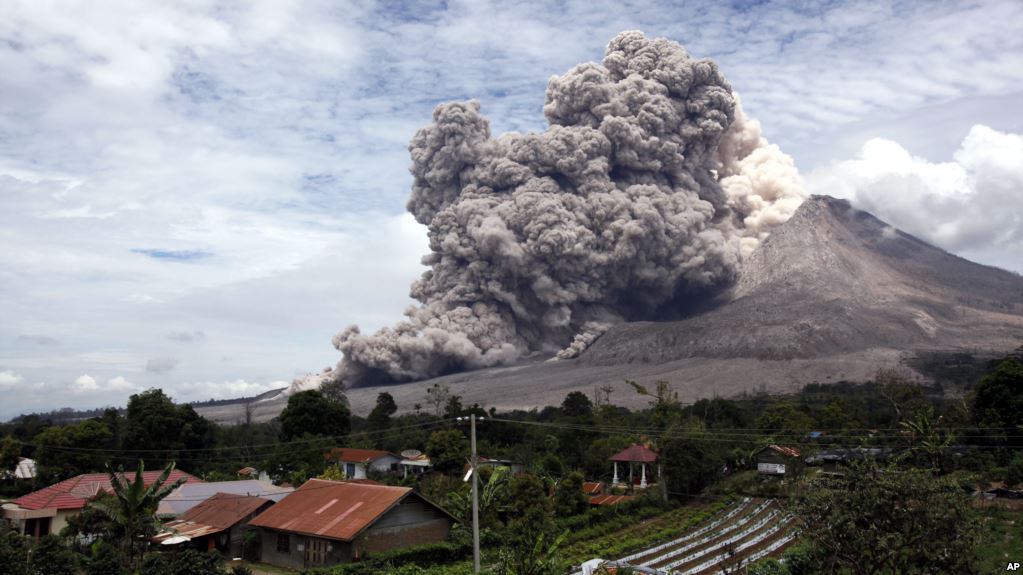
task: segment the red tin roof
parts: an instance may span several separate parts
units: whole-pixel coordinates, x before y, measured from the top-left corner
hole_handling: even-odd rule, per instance
[[[797,448],[785,446],[773,445],[768,445],[765,449],[770,449],[784,456],[796,458],[800,457],[800,452]]]
[[[603,489],[603,482],[584,482],[582,487],[582,491],[586,494],[592,495],[601,493]]]
[[[344,541],[351,541],[380,517],[413,493],[411,488],[312,479],[250,522],[251,526],[262,527]]]
[[[648,463],[657,461],[657,454],[647,447],[639,444],[633,444],[624,450],[610,457],[608,461],[629,462],[637,462]]]
[[[33,510],[54,508],[59,509],[81,509],[92,499],[101,493],[113,493],[109,475],[105,473],[93,473],[80,475],[23,496],[15,500],[16,504],[25,509]],[[180,470],[173,470],[168,478],[166,484],[171,484],[180,479],[185,479],[185,483],[202,483],[200,479]],[[163,471],[148,471],[143,473],[143,481],[147,487],[158,479]],[[126,472],[125,474],[129,480],[134,480],[135,472]]]
[[[599,506],[608,505],[615,505],[633,499],[635,496],[619,495],[598,495],[590,497],[590,504]]]
[[[372,461],[385,456],[392,456],[401,459],[398,456],[386,451],[350,448],[332,448],[327,455],[327,459],[343,462],[352,463],[364,463]]]

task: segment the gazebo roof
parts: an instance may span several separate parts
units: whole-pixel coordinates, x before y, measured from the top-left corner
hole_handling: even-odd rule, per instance
[[[624,450],[610,457],[608,461],[629,462],[640,462],[645,463],[657,461],[657,454],[645,446],[638,444],[633,444]]]

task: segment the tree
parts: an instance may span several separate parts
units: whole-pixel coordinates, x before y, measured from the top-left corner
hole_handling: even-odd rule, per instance
[[[3,568],[3,573],[10,575],[29,575],[28,558],[28,546],[27,539],[15,531],[3,528],[0,528],[0,564]]]
[[[727,455],[723,450],[723,444],[713,442],[713,436],[700,430],[677,424],[669,429],[662,443],[658,459],[664,470],[667,491],[685,495],[697,494],[718,476],[727,459]]]
[[[427,388],[426,393],[426,402],[434,407],[435,416],[440,417],[443,412],[444,408],[448,403],[451,394],[449,386],[435,383]]]
[[[791,441],[798,441],[807,436],[814,425],[813,421],[807,414],[800,410],[790,401],[780,401],[771,405],[765,409],[757,419],[755,425],[763,434],[775,436],[780,442]]]
[[[6,473],[12,472],[20,462],[21,448],[21,443],[12,436],[4,436],[0,443],[0,478],[3,478]]]
[[[122,547],[129,564],[135,564],[135,553],[137,548],[141,550],[145,541],[156,533],[158,524],[156,513],[159,502],[186,481],[182,478],[171,484],[165,484],[174,468],[174,463],[168,464],[159,477],[147,487],[144,480],[144,462],[140,460],[134,480],[128,480],[122,468],[118,473],[108,467],[108,472],[113,490],[114,498],[99,499],[89,504],[102,511],[116,523],[123,534]]]
[[[456,429],[436,431],[431,434],[426,446],[426,452],[429,456],[435,469],[443,473],[449,473],[458,471],[463,467],[469,454],[469,448],[468,441],[463,433]]]
[[[561,407],[564,414],[570,417],[586,417],[592,415],[593,406],[591,400],[584,393],[577,391],[573,391],[566,395]]]
[[[897,468],[894,464],[878,468],[871,462],[854,462],[848,467],[844,476],[821,478],[813,481],[797,508],[806,532],[814,535],[809,539],[818,557],[824,559],[829,572],[849,572],[859,575],[879,573],[971,573],[978,531],[976,518],[963,487],[950,478],[935,476],[926,470]]]
[[[57,482],[80,474],[102,470],[105,464],[105,455],[100,452],[92,451],[108,443],[113,436],[105,424],[95,420],[87,420],[74,424],[50,427],[41,432],[33,441],[39,446],[34,453],[38,466],[39,474],[49,482]]]
[[[35,575],[77,575],[76,556],[68,547],[63,539],[55,535],[50,534],[41,538],[32,552],[30,560],[30,568]]]
[[[349,401],[346,394],[347,390],[345,383],[339,377],[332,377],[322,382],[319,389],[320,393],[330,402],[349,408]]]
[[[983,376],[973,391],[971,402],[971,413],[975,423],[984,430],[984,435],[1001,436],[1000,442],[1015,447],[1023,446],[1023,401],[1023,363],[1014,358],[1008,358],[999,363],[995,369]]]
[[[280,435],[281,441],[288,441],[306,434],[339,438],[347,435],[350,430],[350,412],[346,406],[327,400],[319,391],[311,390],[297,393],[290,397],[287,405],[280,415],[281,430]]]
[[[371,428],[375,430],[385,429],[389,426],[391,416],[397,412],[397,406],[392,395],[386,392],[380,392],[377,397],[375,406],[368,416],[368,422]]]
[[[486,526],[494,524],[497,520],[498,509],[506,494],[511,469],[507,467],[496,467],[486,481],[482,481],[482,472],[480,478],[481,484],[478,496],[478,505],[480,524]],[[471,525],[471,492],[468,488],[448,493],[449,510],[460,519],[463,525]]]
[[[559,482],[555,491],[554,508],[556,516],[563,517],[580,514],[586,511],[589,506],[589,499],[583,491],[584,476],[579,472],[572,472]]]
[[[190,464],[189,451],[209,448],[215,444],[215,427],[211,422],[200,416],[188,405],[177,406],[161,389],[151,389],[130,397],[124,424],[123,447],[127,450],[138,450],[147,462],[161,464],[175,460],[183,465]],[[157,447],[161,448],[161,452],[152,452]]]
[[[263,463],[273,481],[278,482],[286,481],[296,486],[304,483],[307,479],[317,476],[324,471],[326,463],[325,455],[335,444],[333,439],[305,433],[291,442],[277,445],[269,458]]]
[[[125,559],[118,547],[100,539],[93,544],[91,550],[91,555],[87,561],[86,570],[87,575],[125,575],[125,570],[123,566]]]
[[[508,574],[551,575],[562,572],[562,566],[557,563],[557,550],[565,536],[553,537],[552,505],[545,484],[537,477],[530,474],[521,474],[511,478],[507,491],[506,506],[508,518],[505,534],[505,545],[500,554],[499,572]]]

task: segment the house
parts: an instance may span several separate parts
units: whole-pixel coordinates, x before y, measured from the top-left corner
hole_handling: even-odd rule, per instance
[[[351,562],[371,553],[446,540],[454,518],[444,510],[408,488],[339,481],[312,479],[250,522],[250,526],[258,528],[262,561],[280,567],[297,569]]]
[[[19,532],[37,537],[51,533],[57,533],[66,526],[68,518],[78,513],[91,500],[101,495],[113,493],[110,476],[106,472],[80,475],[23,496],[4,506],[3,515]],[[169,485],[180,479],[184,479],[186,483],[201,483],[201,480],[180,470],[173,470],[166,481]],[[160,477],[163,471],[149,471],[143,473],[144,485],[150,485]],[[128,479],[133,480],[135,472],[126,472]]]
[[[755,455],[758,473],[766,475],[785,475],[787,467],[791,470],[794,464],[799,462],[800,454],[799,450],[793,447],[781,446],[772,444],[760,449]]]
[[[385,451],[350,448],[333,448],[326,456],[327,460],[341,465],[347,479],[363,479],[368,477],[370,471],[384,473],[398,472],[398,466],[401,462],[402,458],[392,453]]]
[[[274,504],[273,500],[267,498],[229,493],[217,493],[185,511],[178,519],[164,524],[165,531],[152,538],[153,542],[168,545],[184,545],[205,551],[217,550],[228,557],[240,557],[248,524],[251,519]]]
[[[399,464],[403,471],[403,477],[407,477],[409,474],[416,475],[421,475],[429,471],[432,466],[432,462],[429,456],[425,454],[421,454],[412,456],[403,457]]]
[[[897,451],[892,448],[870,447],[857,447],[853,448],[835,448],[821,450],[805,459],[805,464],[813,466],[820,466],[823,472],[832,473],[840,473],[842,466],[852,461],[868,459],[883,461],[891,457]]]
[[[505,467],[509,468],[512,474],[519,474],[525,472],[525,465],[520,463],[505,459],[495,459],[479,456],[477,460],[477,466],[481,469],[485,467],[490,467],[491,469],[495,469],[499,467]]]
[[[218,493],[262,497],[277,502],[294,490],[293,488],[277,486],[271,483],[257,480],[240,480],[219,482],[197,483],[182,485],[161,501],[157,510],[157,515],[164,518],[180,516],[192,508]]]

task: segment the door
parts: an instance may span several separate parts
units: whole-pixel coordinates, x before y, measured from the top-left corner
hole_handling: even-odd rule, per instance
[[[323,539],[309,537],[307,541],[305,553],[305,565],[309,567],[325,565],[327,561],[327,548],[328,542]]]

